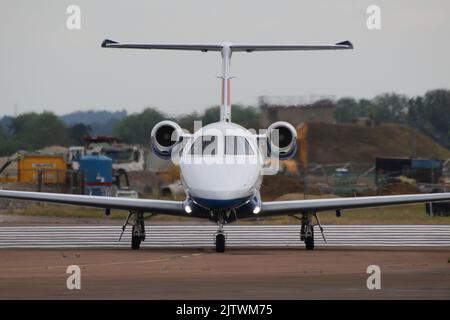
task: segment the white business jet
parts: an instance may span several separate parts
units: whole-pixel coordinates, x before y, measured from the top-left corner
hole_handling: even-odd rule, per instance
[[[230,60],[233,53],[246,52],[300,50],[341,50],[354,49],[349,40],[332,45],[268,45],[225,43],[215,44],[122,44],[106,39],[101,45],[105,48],[150,49],[211,51],[220,52],[222,59],[222,89],[220,113],[220,121],[204,127],[190,134],[173,121],[162,121],[151,130],[151,144],[154,153],[162,158],[171,159],[179,164],[183,184],[186,194],[186,201],[173,201],[146,199],[130,199],[109,197],[0,190],[0,198],[8,198],[52,202],[104,208],[107,215],[114,209],[128,210],[129,214],[122,229],[122,235],[127,225],[132,225],[132,249],[139,249],[141,243],[145,238],[144,215],[165,214],[179,216],[187,216],[208,219],[218,224],[218,230],[215,237],[216,252],[225,251],[225,235],[223,225],[243,218],[288,215],[297,217],[301,221],[300,238],[308,250],[314,249],[314,228],[316,224],[324,237],[317,213],[323,211],[333,211],[340,217],[342,209],[383,206],[422,202],[429,202],[450,200],[450,193],[385,196],[307,200],[262,202],[259,191],[263,175],[267,165],[267,156],[285,159],[292,157],[296,151],[296,129],[288,122],[277,122],[271,125],[264,134],[255,134],[231,121],[230,84]]]

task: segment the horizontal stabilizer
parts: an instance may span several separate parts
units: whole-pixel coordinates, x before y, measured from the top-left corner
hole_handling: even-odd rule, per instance
[[[159,44],[155,43],[151,44],[123,44],[107,39],[103,41],[101,46],[105,48],[114,48],[137,49],[154,49],[177,50],[190,50],[206,52],[211,51],[221,51],[223,47],[228,47],[231,52],[243,52],[266,51],[281,51],[310,50],[330,50],[349,49],[353,49],[352,43],[348,41],[340,42],[333,45],[278,45],[248,44],[228,43],[208,44]]]
[[[231,44],[230,47],[233,52],[237,52],[242,51],[246,52],[263,51],[296,51],[325,50],[353,49],[353,45],[349,41],[345,41],[332,45],[274,45],[246,44]]]
[[[223,46],[219,44],[155,44],[121,44],[111,40],[107,39],[103,41],[101,46],[105,48],[114,48],[137,49],[154,49],[177,50],[190,50],[206,52],[209,51],[221,51]]]

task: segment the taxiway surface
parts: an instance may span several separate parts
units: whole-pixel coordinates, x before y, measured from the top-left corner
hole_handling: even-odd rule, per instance
[[[323,247],[313,251],[301,249],[231,249],[220,255],[209,249],[144,249],[137,251],[125,249],[0,249],[0,299],[239,299],[446,299],[450,299],[450,248],[444,248],[329,248]],[[81,269],[81,290],[68,290],[66,286],[67,275],[66,270],[69,265],[78,265]],[[366,285],[368,275],[366,271],[369,265],[378,265],[381,269],[381,290],[369,290]]]

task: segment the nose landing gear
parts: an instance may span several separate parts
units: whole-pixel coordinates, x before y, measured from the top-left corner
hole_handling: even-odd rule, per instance
[[[218,230],[215,235],[215,240],[216,252],[221,253],[225,252],[226,242],[226,236],[224,230],[223,232],[224,218],[224,214],[219,212],[218,216],[218,220],[217,222],[218,226]]]
[[[216,252],[221,253],[225,251],[226,239],[225,234],[222,232],[218,232],[215,237],[216,237],[215,243],[216,247]]]

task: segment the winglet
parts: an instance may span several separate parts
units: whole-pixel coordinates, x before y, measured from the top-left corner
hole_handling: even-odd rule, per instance
[[[341,42],[334,44],[336,45],[343,46],[347,46],[349,50],[350,49],[353,49],[353,44],[349,41],[348,40],[346,41]]]
[[[103,47],[106,47],[111,44],[118,44],[118,42],[107,39],[106,39],[102,42],[101,47],[105,48]]]

